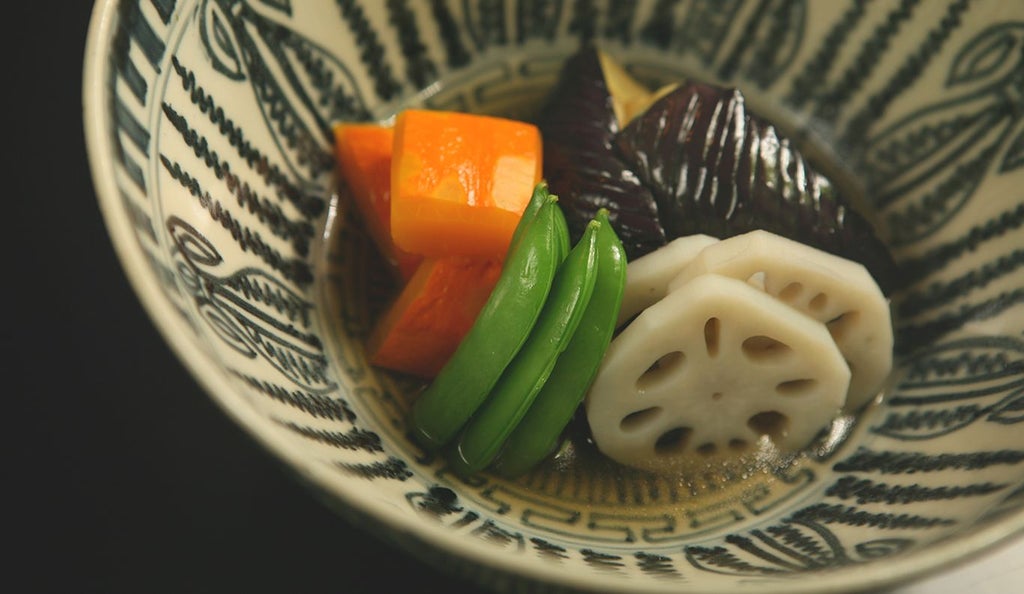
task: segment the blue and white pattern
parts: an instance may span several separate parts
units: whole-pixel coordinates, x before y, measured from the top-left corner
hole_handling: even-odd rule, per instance
[[[956,539],[985,530],[995,539],[1024,522],[1024,286],[1024,3],[995,0],[852,0],[825,3],[805,0],[478,0],[306,0],[123,0],[101,3],[92,33],[89,73],[99,79],[85,112],[95,175],[113,237],[147,306],[177,349],[227,410],[349,515],[378,529],[401,524],[408,549],[491,586],[547,582],[566,587],[641,590],[689,586],[709,591],[801,591],[854,584],[868,566],[896,574],[926,570],[957,556]],[[604,474],[546,467],[516,482],[483,475],[464,482],[406,438],[404,418],[413,386],[369,367],[360,346],[388,288],[372,264],[371,244],[334,182],[331,124],[341,120],[385,120],[408,105],[526,117],[539,105],[567,56],[584,41],[596,41],[651,86],[687,76],[742,88],[752,106],[789,133],[877,225],[904,270],[907,287],[893,298],[898,368],[880,404],[837,424],[825,447],[776,465],[737,473],[725,468],[675,480],[610,469]],[[499,570],[485,561],[495,553],[514,556]],[[813,585],[785,578],[818,571]]]

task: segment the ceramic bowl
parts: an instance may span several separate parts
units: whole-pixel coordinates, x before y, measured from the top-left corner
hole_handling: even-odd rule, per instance
[[[84,99],[88,151],[102,211],[130,281],[165,338],[221,408],[345,515],[409,551],[485,587],[613,591],[786,592],[862,590],[912,579],[993,546],[1024,527],[1024,316],[1024,4],[999,0],[911,2],[689,1],[438,0],[434,1],[104,0],[97,2],[88,39]],[[463,481],[409,440],[404,419],[413,384],[369,366],[362,345],[381,300],[366,233],[335,185],[330,126],[340,120],[384,120],[406,105],[530,117],[554,81],[563,62],[584,40],[596,42],[650,86],[687,76],[743,90],[751,106],[786,132],[837,183],[851,189],[900,264],[908,287],[892,297],[897,342],[895,371],[883,397],[851,422],[835,443],[780,466],[729,477],[713,466],[684,480],[545,468],[514,482],[483,474]]]

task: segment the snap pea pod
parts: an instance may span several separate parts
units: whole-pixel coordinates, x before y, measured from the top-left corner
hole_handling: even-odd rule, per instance
[[[411,417],[414,438],[429,449],[437,449],[452,439],[484,401],[506,367],[523,345],[542,310],[558,268],[568,250],[568,232],[556,197],[549,194],[542,183],[537,188],[517,228],[499,279],[473,325],[449,360],[426,390],[413,405]]]
[[[564,351],[581,320],[593,293],[596,278],[597,234],[600,225],[593,221],[559,268],[549,295],[537,322],[522,348],[509,365],[484,403],[466,425],[451,455],[453,468],[464,473],[473,473],[486,468],[494,459],[505,441],[525,414],[548,379],[560,354]]]
[[[554,451],[562,434],[593,381],[613,335],[624,292],[626,273],[626,257],[622,244],[609,222],[607,210],[601,209],[594,218],[600,225],[597,235],[597,273],[594,291],[581,320],[566,349],[558,359],[554,369],[530,408],[507,440],[494,464],[494,469],[500,476],[513,477],[523,474]]]
[[[509,247],[509,254],[521,240],[529,226],[549,197],[548,185],[545,181],[541,181],[534,189],[530,200],[524,210],[512,236]],[[569,251],[566,246],[565,252]]]

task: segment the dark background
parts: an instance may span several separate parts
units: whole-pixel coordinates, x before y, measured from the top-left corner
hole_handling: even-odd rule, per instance
[[[2,310],[7,317],[0,335],[6,406],[2,410],[4,445],[0,492],[3,496],[3,590],[10,592],[113,593],[262,592],[395,592],[413,585],[421,591],[468,591],[466,587],[358,530],[330,511],[236,425],[206,396],[163,342],[128,285],[104,230],[85,155],[81,105],[83,52],[92,2],[76,0],[57,2],[15,2],[5,6],[4,141],[3,255]]]

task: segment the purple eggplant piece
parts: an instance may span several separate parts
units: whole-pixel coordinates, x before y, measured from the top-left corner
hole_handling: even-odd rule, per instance
[[[653,194],[667,239],[701,233],[724,239],[760,228],[864,264],[887,295],[895,286],[899,275],[887,247],[877,237],[871,224],[851,208],[826,178],[814,170],[788,140],[780,136],[773,126],[747,112],[742,92],[700,83],[687,83],[659,99],[615,136],[614,149]]]
[[[541,113],[537,123],[543,137],[544,169],[550,192],[558,196],[568,224],[573,243],[579,241],[584,229],[600,208],[608,209],[611,222],[622,242],[629,259],[634,259],[666,244],[665,234],[659,222],[657,205],[652,194],[615,153],[612,144],[620,128],[614,112],[611,95],[605,80],[597,50],[589,46],[583,48],[565,63],[556,86]]]

